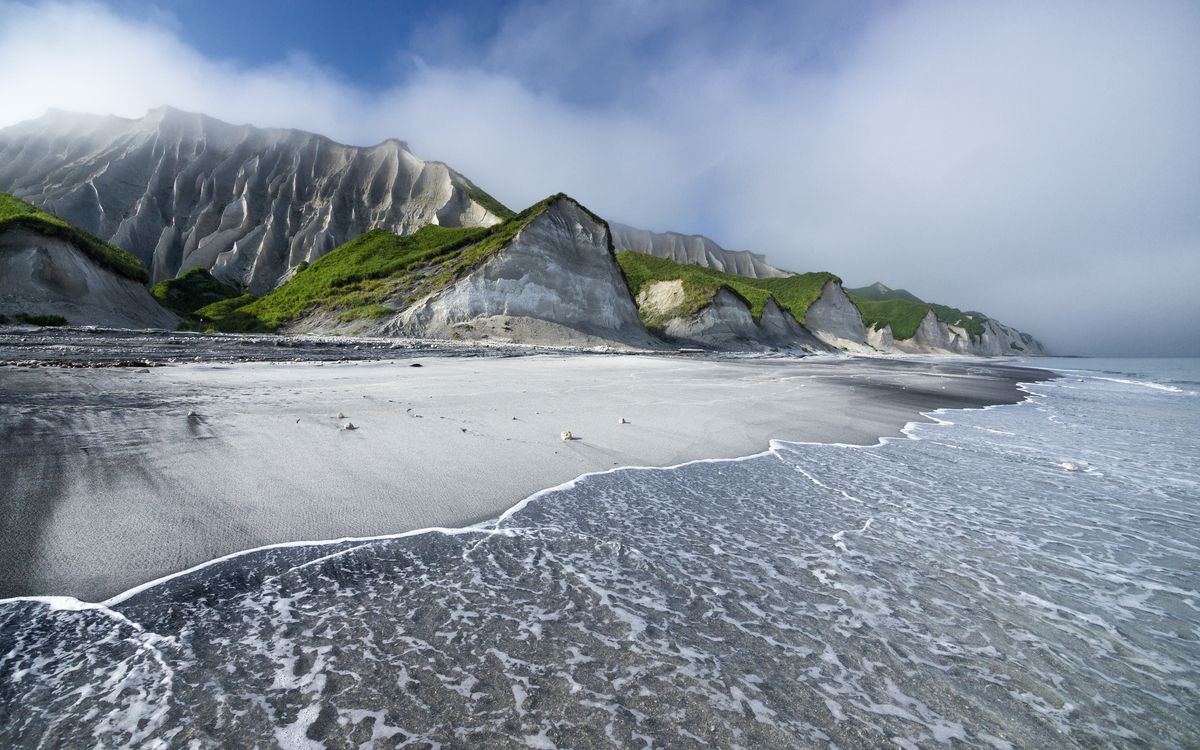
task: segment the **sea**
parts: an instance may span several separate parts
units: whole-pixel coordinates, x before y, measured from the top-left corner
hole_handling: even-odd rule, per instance
[[[265,549],[235,556],[94,605],[58,597],[0,602],[0,746],[8,748],[345,748],[349,747],[480,748],[1199,748],[1200,732],[1200,360],[1036,359],[1025,363],[1058,371],[1060,379],[1028,385],[1024,404],[944,412],[872,447],[775,442],[761,455],[660,468],[621,468],[538,493],[485,527],[424,531],[391,538]]]

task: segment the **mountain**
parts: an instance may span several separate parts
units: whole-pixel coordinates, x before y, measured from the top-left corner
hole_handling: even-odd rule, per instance
[[[767,264],[764,256],[745,251],[726,250],[712,240],[702,235],[685,235],[672,232],[657,233],[617,223],[610,223],[614,245],[618,251],[626,250],[663,257],[679,263],[696,265],[727,273],[754,278],[784,277],[791,274]]]
[[[339,248],[296,273],[293,278],[261,298],[226,299],[195,311],[217,330],[332,332],[372,335],[471,340],[489,339],[535,344],[595,346],[611,344],[651,348],[663,345],[644,329],[614,253],[607,223],[567,196],[558,193],[504,222],[486,229],[449,228],[431,225],[403,238],[377,229]]]
[[[921,299],[906,290],[890,288],[880,282],[876,282],[866,287],[845,289],[848,294],[858,299],[873,301],[879,301],[900,299],[921,303]]]
[[[488,227],[512,216],[510,211],[445,164],[416,158],[401,141],[389,140],[371,147],[347,146],[318,135],[296,130],[266,129],[225,123],[210,117],[163,107],[135,120],[52,111],[40,118],[0,130],[0,188],[51,212],[74,225],[129,251],[148,267],[153,281],[161,281],[194,267],[206,268],[222,281],[262,293],[274,288],[299,266],[374,228],[407,235],[426,225]]]
[[[949,306],[926,302],[904,290],[893,290],[878,282],[869,286],[848,290],[849,296],[861,313],[864,323],[869,329],[868,342],[877,349],[917,353],[954,353],[996,356],[1019,354],[1046,354],[1043,345],[1030,335],[1014,329],[975,311],[963,311]]]
[[[162,107],[137,120],[56,112],[0,131],[0,185],[29,200],[6,197],[0,213],[0,314],[21,319],[58,315],[72,323],[268,332],[322,332],[430,338],[502,340],[533,344],[640,347],[697,346],[716,349],[986,354],[1044,353],[1036,339],[978,313],[923,301],[915,295],[877,283],[847,292],[832,273],[786,273],[752,252],[726,250],[704,236],[652,232],[609,223],[561,193],[515,214],[445,164],[419,160],[397,139],[364,148],[343,145],[307,132],[230,125],[206,116]]]
[[[0,323],[6,320],[129,328],[175,328],[178,318],[157,304],[143,286],[148,274],[141,263],[129,254],[19,199],[0,192]]]

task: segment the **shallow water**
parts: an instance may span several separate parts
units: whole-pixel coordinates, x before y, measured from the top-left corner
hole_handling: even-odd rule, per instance
[[[70,600],[0,604],[0,744],[17,747],[166,746],[439,746],[905,747],[1200,747],[1200,444],[1200,368],[1168,377],[1146,365],[1083,373],[1035,386],[1027,404],[940,415],[954,423],[912,426],[911,437],[871,448],[781,443],[760,457],[589,476],[531,500],[493,529],[254,552],[149,588],[109,608],[73,608]]]

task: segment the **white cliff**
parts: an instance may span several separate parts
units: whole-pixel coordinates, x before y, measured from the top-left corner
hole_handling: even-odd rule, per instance
[[[617,251],[631,250],[670,259],[680,263],[697,265],[736,275],[754,278],[784,277],[791,274],[767,264],[764,256],[746,251],[736,251],[726,250],[709,238],[701,235],[685,235],[672,232],[658,233],[611,222],[614,245]]]
[[[728,288],[722,287],[716,291],[711,302],[691,315],[677,314],[674,310],[683,302],[682,281],[675,280],[650,283],[639,293],[637,301],[644,314],[661,322],[661,335],[673,343],[712,349],[750,351],[773,349],[787,349],[807,351],[828,351],[826,347],[772,299],[767,302],[759,321],[755,321],[748,303]]]
[[[859,310],[844,292],[840,283],[833,279],[825,284],[819,297],[808,309],[805,314],[805,326],[822,341],[834,348],[859,353],[865,353],[875,350],[868,342],[868,335]]]
[[[162,107],[137,120],[56,112],[0,131],[0,191],[12,193],[134,254],[145,263],[155,282],[196,266],[209,269],[219,278],[261,293],[275,287],[292,269],[375,227],[405,235],[431,222],[451,226],[491,226],[505,210],[445,164],[417,159],[401,141],[389,140],[371,147],[353,147],[302,131],[233,125],[199,114]]]
[[[662,346],[643,326],[614,253],[607,224],[566,196],[555,199],[544,211],[530,220],[505,247],[445,288],[431,293],[379,326],[382,334],[442,338],[503,340],[529,344],[575,345],[589,346],[613,344],[636,347]]]

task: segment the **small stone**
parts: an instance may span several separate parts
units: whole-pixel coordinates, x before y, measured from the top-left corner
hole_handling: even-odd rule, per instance
[[[618,424],[627,424],[629,423],[624,417],[618,419]]]
[[[1064,462],[1056,465],[1067,471],[1078,471],[1079,467],[1075,463],[1069,462]]]
[[[560,433],[560,436],[563,441],[569,441],[573,439],[573,435],[572,435],[571,431],[564,431]]]
[[[195,418],[199,416],[198,413],[193,410],[189,410],[191,411],[188,411],[186,416],[189,418]]]
[[[351,422],[346,422],[342,429],[347,430],[354,430],[359,429]]]
[[[410,363],[409,367],[419,367],[417,368],[424,366],[420,363]]]
[[[346,419],[346,415],[342,412],[340,411],[336,413],[336,418],[340,420],[341,419]]]

